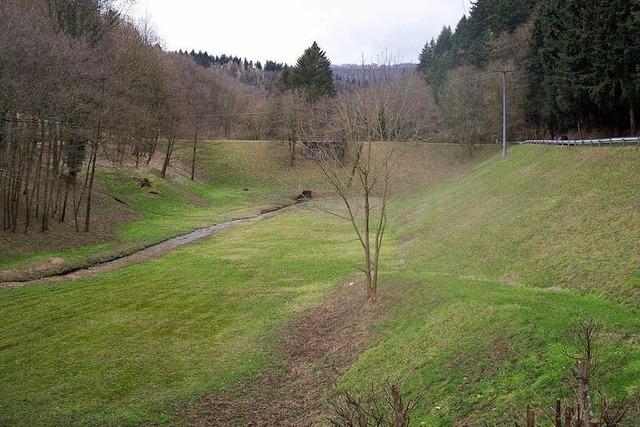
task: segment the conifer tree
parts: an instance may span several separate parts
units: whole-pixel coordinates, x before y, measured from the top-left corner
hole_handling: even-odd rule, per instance
[[[316,100],[323,96],[334,96],[336,92],[331,64],[324,51],[323,52],[315,41],[312,46],[306,50],[303,55],[299,58],[295,67],[291,70],[290,75],[287,80],[287,88],[297,90],[304,90],[307,96],[311,100]]]
[[[529,118],[533,123],[547,127],[552,135],[557,130],[563,131],[569,128],[580,128],[585,120],[597,125],[611,127],[613,131],[621,131],[624,127],[635,133],[636,112],[638,93],[638,58],[640,54],[640,35],[635,15],[640,7],[638,0],[548,0],[543,3],[534,25],[527,71],[529,90],[527,105]]]

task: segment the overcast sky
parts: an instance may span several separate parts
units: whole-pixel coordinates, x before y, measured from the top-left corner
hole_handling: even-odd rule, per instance
[[[325,51],[334,64],[359,63],[363,55],[368,62],[376,62],[376,58],[382,51],[392,52],[399,62],[416,62],[418,54],[426,41],[439,33],[443,25],[455,25],[468,6],[470,0],[179,0],[137,0],[137,4],[131,13],[140,16],[147,13],[168,50],[191,49],[207,51],[212,54],[231,54],[255,60],[270,59],[292,63],[315,39]]]

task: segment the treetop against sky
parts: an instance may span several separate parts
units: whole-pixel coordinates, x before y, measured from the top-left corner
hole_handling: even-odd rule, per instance
[[[426,40],[438,34],[444,25],[455,25],[462,15],[469,10],[469,0],[400,0],[392,2],[384,0],[352,0],[348,1],[290,0],[267,2],[260,0],[249,0],[242,2],[209,2],[198,0],[184,0],[178,5],[172,0],[138,0],[131,8],[131,14],[139,17],[148,15],[169,50],[187,49],[204,50],[216,53],[230,53],[259,60],[272,59],[293,64],[300,53],[315,40],[328,52],[329,58],[335,64],[361,62],[363,55],[368,62],[375,62],[377,54],[386,51],[396,54],[398,62],[417,62],[417,55]]]

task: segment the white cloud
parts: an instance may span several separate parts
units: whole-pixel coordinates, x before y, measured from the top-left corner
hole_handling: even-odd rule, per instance
[[[462,15],[464,0],[227,0],[223,1],[187,0],[139,0],[134,13],[140,15],[147,11],[169,49],[205,50],[213,54],[226,53],[259,60],[272,59],[292,63],[315,40],[325,49],[333,63],[349,63],[360,62],[362,55],[370,59],[385,50],[408,62],[415,61],[425,41],[438,34],[443,25],[455,25]]]

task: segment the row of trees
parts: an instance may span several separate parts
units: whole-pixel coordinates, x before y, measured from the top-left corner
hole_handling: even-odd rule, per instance
[[[252,69],[263,70],[266,72],[279,72],[283,70],[286,64],[270,60],[266,60],[264,67],[260,61],[255,62],[246,58],[243,59],[236,56],[230,56],[225,54],[219,55],[210,55],[206,50],[205,52],[192,50],[189,52],[180,50],[177,52],[181,55],[187,55],[193,59],[199,65],[205,68],[223,67],[229,63],[234,63],[238,67],[242,66],[245,70]]]
[[[78,230],[90,230],[96,169],[104,162],[121,163],[130,161],[136,165],[151,162],[159,147],[163,147],[161,171],[164,177],[170,164],[176,139],[188,137],[194,139],[194,160],[198,136],[219,129],[229,133],[234,123],[231,119],[242,112],[252,95],[240,83],[223,73],[212,73],[198,66],[189,57],[163,52],[148,24],[127,22],[110,0],[4,0],[0,8],[0,175],[0,206],[3,230],[28,232],[37,221],[40,231],[46,231],[52,221],[65,222],[72,216]]]

